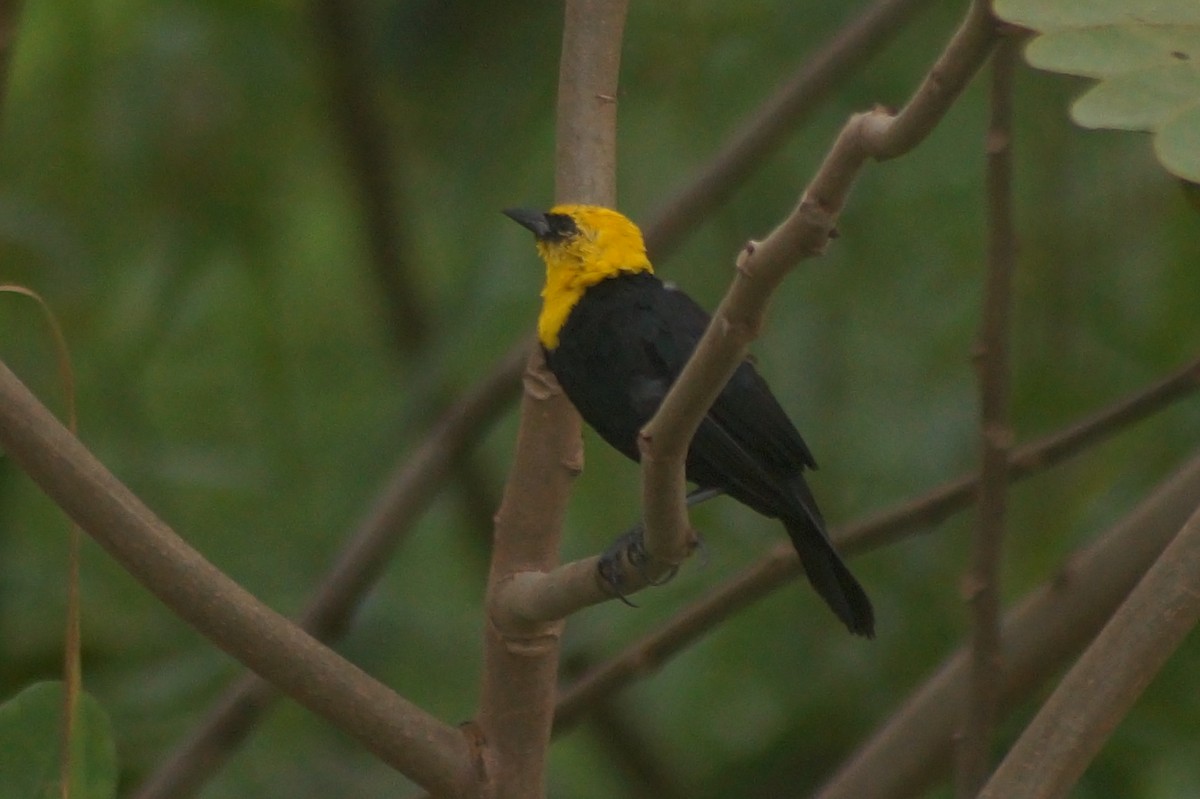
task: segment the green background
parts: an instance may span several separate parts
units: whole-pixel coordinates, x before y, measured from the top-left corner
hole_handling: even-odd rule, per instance
[[[423,438],[438,385],[465,388],[533,325],[542,273],[528,236],[498,209],[552,203],[554,104],[562,15],[557,3],[366,2],[363,45],[400,195],[397,225],[409,251],[409,290],[429,320],[428,339],[413,353],[397,347],[366,248],[362,211],[329,100],[327,62],[310,9],[296,2],[26,0],[0,131],[0,279],[40,291],[64,323],[77,377],[82,438],[119,477],[211,560],[278,610],[295,613],[394,465]],[[976,386],[969,356],[978,324],[983,251],[984,80],[979,80],[914,154],[866,169],[825,258],[808,262],[782,287],[755,355],[823,466],[811,482],[829,519],[843,523],[975,468],[978,459]],[[1021,263],[1016,285],[1013,418],[1019,442],[1053,430],[1134,390],[1195,355],[1200,337],[1200,229],[1177,184],[1156,165],[1147,136],[1075,129],[1066,108],[1088,83],[1021,68],[1017,79],[1016,176]],[[800,795],[817,784],[963,638],[968,622],[958,586],[972,519],[970,513],[852,564],[877,603],[879,636],[873,644],[850,638],[806,587],[792,585],[738,616],[615,703],[683,796],[744,796],[747,782],[767,786],[763,795]],[[840,2],[644,2],[630,4],[619,101],[620,209],[646,222],[775,86],[859,9]],[[458,489],[442,491],[366,602],[341,651],[407,696],[453,723],[471,717],[477,697],[487,532]],[[238,671],[233,663],[166,612],[89,541],[83,574],[85,683],[112,717],[125,790],[138,783]],[[658,270],[711,308],[728,282],[734,254],[746,238],[765,234],[790,208],[848,114],[877,104],[902,104],[957,23],[961,4],[935,3],[858,73]],[[1047,578],[1062,558],[1119,517],[1196,447],[1200,410],[1193,399],[1014,490],[1003,593],[1012,600]],[[63,613],[66,524],[14,465],[0,458],[0,699],[58,671]],[[309,713],[284,702],[204,793],[205,797],[391,795],[408,783]],[[1077,789],[1082,797],[1180,797],[1200,794],[1195,636],[1163,671]],[[690,563],[670,586],[641,596],[637,611],[611,603],[573,617],[564,644],[568,662],[610,654],[778,542],[779,528],[726,500],[695,513],[708,545],[707,566]],[[586,469],[573,496],[563,556],[591,554],[637,516],[637,471],[588,433]],[[635,795],[600,726],[585,724],[553,747],[549,795],[581,798]],[[0,296],[0,356],[55,408],[62,408],[52,349],[38,310],[26,300]],[[500,495],[514,436],[513,412],[479,443],[491,507]],[[1014,735],[1032,705],[1005,728]]]

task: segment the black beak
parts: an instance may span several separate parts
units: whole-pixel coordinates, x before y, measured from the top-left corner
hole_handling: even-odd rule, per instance
[[[539,239],[547,237],[551,231],[549,222],[545,213],[540,211],[525,209],[512,208],[503,210],[504,214],[532,232]]]

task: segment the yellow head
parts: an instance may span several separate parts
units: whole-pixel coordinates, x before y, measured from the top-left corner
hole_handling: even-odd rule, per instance
[[[538,338],[546,348],[552,350],[558,346],[559,333],[569,314],[589,286],[622,273],[652,272],[641,233],[637,226],[622,214],[604,207],[585,205],[558,205],[546,212],[510,209],[504,213],[535,233],[537,249],[546,266],[546,281],[542,292],[543,304],[538,323]]]

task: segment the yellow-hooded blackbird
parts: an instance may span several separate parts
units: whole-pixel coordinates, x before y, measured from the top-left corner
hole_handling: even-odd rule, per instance
[[[547,364],[585,421],[608,443],[635,461],[639,458],[638,433],[655,412],[708,326],[709,316],[686,294],[660,281],[653,273],[640,230],[626,217],[611,209],[585,205],[559,205],[546,212],[510,208],[505,214],[533,232],[547,272],[537,330]],[[811,452],[753,365],[747,361],[740,365],[699,426],[686,459],[686,476],[699,487],[723,491],[761,514],[782,520],[813,587],[853,633],[869,637],[875,632],[871,601],[829,541],[824,521],[802,473],[815,465]]]

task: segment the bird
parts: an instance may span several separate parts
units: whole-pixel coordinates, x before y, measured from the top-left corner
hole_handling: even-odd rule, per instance
[[[634,461],[639,461],[638,432],[649,422],[692,353],[708,325],[710,315],[686,293],[656,277],[638,225],[616,210],[596,205],[561,204],[544,211],[510,207],[502,213],[532,232],[546,272],[536,330],[546,364],[581,417],[605,442]],[[739,365],[697,428],[685,461],[686,478],[702,490],[727,495],[765,516],[782,521],[812,587],[853,634],[874,637],[875,613],[864,589],[845,564],[829,538],[826,524],[803,473],[817,467],[811,451],[749,358]]]

